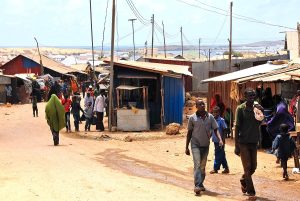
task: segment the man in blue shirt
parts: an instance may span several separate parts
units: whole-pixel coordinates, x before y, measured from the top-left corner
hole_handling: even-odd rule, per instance
[[[212,142],[214,142],[215,150],[215,155],[214,166],[212,171],[210,171],[210,174],[218,173],[218,169],[219,171],[221,166],[222,165],[224,169],[222,172],[224,174],[228,174],[229,172],[228,164],[226,158],[225,151],[225,138],[224,129],[228,128],[227,127],[227,126],[224,119],[220,116],[220,108],[217,106],[216,105],[213,109],[212,113],[218,125],[218,130],[223,141],[224,145],[222,146],[219,145],[219,141],[218,137],[215,132],[213,132],[212,137]]]

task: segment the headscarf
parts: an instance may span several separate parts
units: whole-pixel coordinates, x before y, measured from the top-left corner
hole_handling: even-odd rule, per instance
[[[51,129],[52,129],[57,132],[63,128],[65,127],[65,111],[64,107],[61,103],[57,96],[54,94],[52,94],[51,97],[47,103],[45,108],[46,118],[47,122]]]

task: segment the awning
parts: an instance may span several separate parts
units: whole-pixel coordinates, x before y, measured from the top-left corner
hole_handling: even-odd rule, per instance
[[[140,75],[124,74],[118,74],[117,78],[118,77],[119,78],[134,79],[157,79],[157,78],[156,76],[146,75]]]
[[[252,67],[242,70],[237,71],[223,75],[211,78],[204,80],[200,81],[203,83],[210,82],[214,82],[231,81],[247,77],[255,75],[257,75],[273,71],[279,69],[285,68],[288,67],[288,64],[275,65],[273,64],[268,63],[266,64],[261,65],[253,67]]]
[[[131,90],[140,89],[144,87],[138,87],[126,85],[121,85],[116,88],[117,89],[127,90]]]
[[[258,78],[257,78],[250,81],[263,82],[270,82],[283,81],[296,80],[300,80],[300,70],[295,70],[297,71],[287,72],[283,73],[270,76]]]

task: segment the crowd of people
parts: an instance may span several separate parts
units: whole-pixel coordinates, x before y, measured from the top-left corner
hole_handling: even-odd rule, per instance
[[[95,88],[91,84],[82,92],[84,95],[84,108],[81,107],[81,101],[80,88],[75,80],[71,79],[70,85],[68,85],[64,82],[60,83],[56,81],[54,83],[51,87],[48,96],[48,101],[46,107],[46,116],[47,122],[49,126],[53,136],[54,145],[59,145],[59,132],[62,128],[66,127],[66,132],[72,132],[72,128],[70,118],[71,114],[73,115],[75,132],[79,132],[79,126],[82,121],[85,121],[84,131],[90,131],[92,125],[96,125],[96,131],[104,131],[103,119],[107,101],[105,90],[100,90],[98,83]],[[63,127],[59,126],[63,124]]]
[[[290,110],[289,112],[287,101],[279,95],[272,96],[272,92],[270,88],[266,88],[261,99],[258,98],[257,90],[251,88],[247,88],[244,93],[244,99],[236,110],[234,119],[230,108],[227,108],[218,94],[213,97],[210,106],[210,112],[206,111],[204,100],[196,100],[196,105],[197,111],[189,118],[188,125],[188,131],[186,141],[185,153],[190,156],[189,144],[191,144],[191,151],[193,156],[194,166],[194,191],[197,196],[206,189],[203,185],[206,173],[205,170],[209,150],[210,138],[214,144],[214,151],[215,155],[214,164],[210,173],[215,174],[219,172],[221,165],[224,169],[223,174],[229,174],[229,166],[226,159],[225,148],[225,139],[227,136],[228,127],[232,128],[234,122],[235,155],[240,156],[244,172],[240,180],[242,193],[248,196],[256,196],[256,191],[252,180],[252,176],[257,168],[257,148],[262,145],[261,137],[264,137],[263,145],[271,149],[270,153],[274,153],[277,158],[276,163],[280,162],[283,169],[283,178],[288,181],[289,177],[287,171],[287,161],[294,153],[296,147],[295,142],[290,136],[289,132],[295,130],[295,115],[298,109],[298,102],[300,95],[300,90],[290,103]]]

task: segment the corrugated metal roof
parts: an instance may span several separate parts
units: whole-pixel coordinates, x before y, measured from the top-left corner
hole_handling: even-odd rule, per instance
[[[141,70],[158,73],[166,75],[170,74],[170,75],[174,74],[174,75],[178,74],[189,75],[187,76],[192,76],[191,72],[188,71],[189,67],[190,66],[178,65],[163,64],[159,63],[147,62],[127,61],[118,61],[113,63],[117,64],[116,65],[134,69]]]
[[[65,74],[75,72],[81,72],[77,70],[70,67],[64,66],[63,64],[49,58],[47,56],[41,55],[42,59],[42,63],[44,67],[62,74]],[[40,58],[38,54],[33,54],[35,55],[21,55],[23,56],[34,61],[39,64],[40,62]]]
[[[223,75],[211,78],[204,80],[202,80],[202,83],[209,82],[229,81],[236,80],[242,78],[251,76],[261,74],[279,69],[285,68],[288,67],[288,64],[276,65],[268,63],[266,64],[261,65],[257,66],[248,68],[243,70],[237,71]]]
[[[272,82],[281,81],[296,80],[300,80],[300,65],[298,64],[294,66],[290,66],[289,68],[278,70],[273,72],[254,79],[251,79],[251,81],[256,82]]]

